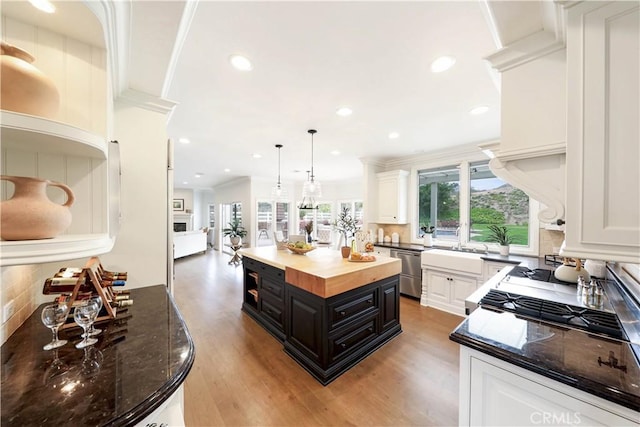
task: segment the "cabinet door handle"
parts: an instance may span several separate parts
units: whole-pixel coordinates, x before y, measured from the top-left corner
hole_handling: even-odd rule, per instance
[[[368,330],[369,332],[373,332],[373,327],[369,327]]]
[[[347,346],[347,344],[345,343],[341,343],[340,345],[342,349],[345,349]]]
[[[373,299],[370,299],[368,300],[367,301],[368,304],[373,304]]]

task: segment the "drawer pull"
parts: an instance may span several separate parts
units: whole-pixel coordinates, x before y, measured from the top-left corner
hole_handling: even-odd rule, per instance
[[[339,315],[344,317],[346,314],[346,312],[344,311],[340,311]]]
[[[369,332],[373,332],[373,327],[369,327],[368,330]]]
[[[370,299],[368,300],[367,301],[368,304],[373,304],[373,299]]]
[[[347,347],[347,344],[346,343],[341,343],[340,345],[342,349],[343,347],[343,349]]]

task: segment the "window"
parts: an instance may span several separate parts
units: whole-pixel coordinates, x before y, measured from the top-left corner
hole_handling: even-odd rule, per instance
[[[505,225],[510,230],[513,238],[513,245],[520,246],[520,253],[532,253],[537,251],[537,222],[532,223],[532,219],[537,215],[537,203],[529,198],[524,192],[501,180],[492,173],[487,162],[469,163],[465,161],[459,165],[437,168],[418,170],[418,223],[415,230],[416,239],[423,236],[422,226],[435,226],[435,231],[433,236],[437,243],[448,245],[459,241],[462,245],[475,242],[496,245],[488,240],[488,228],[490,224]]]
[[[418,171],[419,194],[418,213],[419,222],[417,235],[422,236],[421,226],[435,226],[434,237],[440,240],[458,241],[456,233],[460,224],[459,192],[460,188],[459,169],[454,167]]]
[[[487,242],[488,226],[492,224],[505,225],[510,231],[513,238],[513,245],[529,246],[529,197],[522,191],[496,177],[491,171],[487,163],[471,164],[469,169],[470,181],[470,223],[468,241]]]

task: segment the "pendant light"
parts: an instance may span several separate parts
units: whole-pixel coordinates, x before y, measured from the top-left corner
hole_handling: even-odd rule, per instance
[[[283,146],[282,144],[276,144],[275,146],[278,150],[278,180],[276,186],[272,188],[271,197],[272,200],[277,201],[284,200],[288,199],[288,193],[286,189],[282,187],[280,177],[280,151]]]
[[[311,173],[308,179],[304,184],[303,189],[303,198],[301,204],[299,205],[299,209],[318,209],[318,204],[316,199],[322,197],[321,184],[315,181],[313,162],[313,145],[314,135],[318,131],[311,129],[307,131],[311,136]]]

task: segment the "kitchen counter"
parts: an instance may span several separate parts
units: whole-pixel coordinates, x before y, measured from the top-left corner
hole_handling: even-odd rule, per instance
[[[294,254],[287,250],[279,250],[274,246],[241,249],[241,256],[246,256],[285,271],[285,281],[320,297],[327,298],[394,275],[401,274],[401,261],[395,258],[379,257],[373,262],[352,262],[342,257],[340,252],[329,248],[319,248],[304,255]]]
[[[634,354],[630,343],[603,337],[538,321],[524,319],[507,312],[496,312],[479,307],[451,333],[450,339],[460,344],[570,386],[636,411],[640,411],[640,365]]]
[[[163,284],[130,290],[134,305],[119,313],[117,319],[95,324],[104,331],[98,336],[98,343],[84,350],[76,349],[74,345],[80,340],[81,328],[75,327],[60,331],[59,337],[70,341],[56,350],[45,351],[41,348],[52,339],[52,334],[40,321],[43,303],[2,346],[1,426],[52,425],[133,425],[142,421],[149,421],[148,416],[164,406],[177,393],[181,393],[181,386],[191,369],[195,356],[194,344],[181,316]]]
[[[274,246],[242,249],[244,281],[242,310],[276,338],[283,343],[284,351],[288,354],[322,384],[326,385],[355,365],[401,332],[399,294],[399,274],[401,270],[401,260],[379,256],[375,262],[351,262],[341,256],[340,252],[326,248],[319,248],[304,255],[296,255],[287,250],[279,250]]]

